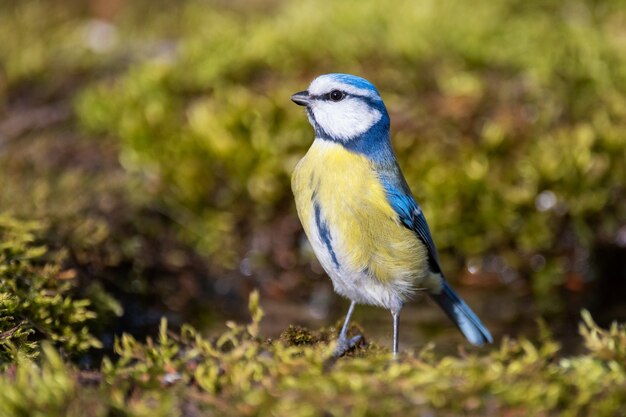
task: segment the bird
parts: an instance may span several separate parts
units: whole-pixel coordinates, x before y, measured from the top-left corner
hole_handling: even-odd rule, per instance
[[[350,74],[333,73],[317,76],[307,89],[291,95],[291,101],[305,108],[308,119],[314,130],[315,138],[305,155],[295,166],[291,180],[297,213],[310,244],[321,265],[332,281],[335,292],[351,301],[333,355],[340,357],[360,342],[362,336],[347,337],[351,317],[357,304],[373,305],[389,310],[393,320],[393,337],[392,352],[395,358],[398,353],[400,314],[403,305],[419,292],[426,292],[446,314],[471,344],[479,346],[493,342],[493,337],[478,317],[453,289],[443,275],[436,247],[423,212],[413,196],[398,164],[390,139],[390,119],[384,103],[376,87],[366,79]]]

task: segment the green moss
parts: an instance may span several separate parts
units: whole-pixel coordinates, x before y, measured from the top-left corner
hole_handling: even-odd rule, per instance
[[[249,325],[227,324],[228,329],[216,338],[206,339],[192,328],[184,326],[179,333],[171,333],[163,320],[159,336],[142,343],[127,335],[116,342],[117,359],[104,361],[100,372],[82,372],[64,363],[49,345],[39,365],[23,357],[14,369],[0,377],[0,415],[23,416],[29,415],[66,416],[119,415],[296,416],[384,415],[395,416],[430,413],[443,416],[526,415],[557,416],[616,416],[626,413],[626,367],[624,361],[626,346],[626,327],[616,324],[609,330],[600,329],[585,311],[580,332],[589,350],[576,356],[561,356],[558,345],[546,334],[538,345],[526,340],[505,339],[492,350],[465,352],[457,356],[440,356],[432,344],[417,352],[404,352],[395,360],[386,349],[358,348],[360,355],[343,358],[328,366],[332,344],[322,340],[318,331],[291,328],[285,334],[297,341],[265,341],[255,333],[260,317],[258,309]]]
[[[316,333],[305,327],[294,325],[290,325],[280,336],[280,341],[290,346],[314,345],[328,340],[327,335],[325,334]]]
[[[36,243],[37,233],[41,231],[41,226],[35,223],[20,221],[4,213],[0,213],[0,364],[4,367],[17,359],[19,354],[34,358],[39,350],[38,341],[42,339],[48,340],[66,353],[75,355],[91,348],[100,346],[100,342],[89,333],[87,323],[96,317],[89,307],[91,303],[87,300],[74,298],[70,293],[74,285],[75,271],[61,269],[62,254],[50,254],[45,247]]]

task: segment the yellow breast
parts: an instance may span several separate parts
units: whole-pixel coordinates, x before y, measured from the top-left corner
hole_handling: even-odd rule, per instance
[[[414,232],[401,225],[395,212],[388,202],[383,186],[377,176],[372,162],[362,155],[348,151],[341,145],[328,141],[316,139],[306,155],[297,166],[292,178],[292,186],[299,216],[310,242],[320,237],[316,222],[316,215],[323,216],[338,263],[347,271],[365,272],[381,283],[391,283],[409,287],[416,286],[428,275],[427,250]],[[326,248],[312,243],[317,255]],[[335,280],[331,271],[325,266],[328,273]]]

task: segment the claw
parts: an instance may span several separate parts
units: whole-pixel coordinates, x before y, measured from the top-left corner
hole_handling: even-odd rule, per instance
[[[354,348],[360,343],[363,338],[362,335],[357,335],[349,339],[345,337],[341,337],[337,340],[337,344],[335,349],[332,355],[332,357],[336,359],[344,355],[345,353]]]
[[[337,343],[332,355],[327,358],[323,363],[325,372],[329,371],[340,357],[341,357],[351,350],[358,346],[363,340],[363,335],[357,335],[348,339],[348,338],[344,336],[337,339]]]

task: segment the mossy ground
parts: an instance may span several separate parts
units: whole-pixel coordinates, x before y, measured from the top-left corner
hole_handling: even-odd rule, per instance
[[[127,334],[116,341],[116,359],[106,359],[99,370],[86,372],[63,360],[59,353],[48,344],[42,344],[43,355],[38,363],[22,356],[0,376],[0,415],[13,416],[324,416],[400,416],[405,415],[476,416],[615,416],[626,415],[626,329],[616,324],[608,331],[598,328],[586,312],[579,330],[586,346],[585,354],[568,357],[559,355],[559,346],[546,332],[539,342],[505,339],[498,346],[480,351],[460,350],[457,356],[440,356],[434,344],[417,351],[403,352],[394,359],[386,349],[365,342],[339,360],[330,360],[335,330],[287,329],[279,340],[267,340],[257,333],[262,312],[258,305],[258,293],[253,293],[250,302],[252,322],[246,326],[227,322],[228,329],[213,339],[204,338],[193,328],[185,326],[178,333],[171,333],[163,320],[158,338],[140,342]]]
[[[0,218],[1,248],[0,309],[3,313],[0,337],[0,416],[338,416],[464,415],[617,416],[626,414],[626,327],[614,323],[609,330],[600,329],[585,310],[579,333],[586,350],[578,355],[563,355],[546,326],[540,322],[539,341],[504,339],[494,346],[468,350],[461,347],[456,355],[440,354],[433,342],[416,351],[403,351],[395,359],[386,348],[372,343],[359,325],[352,325],[350,334],[364,334],[364,339],[341,359],[331,357],[340,322],[335,326],[314,330],[299,326],[288,326],[276,341],[259,334],[263,315],[257,291],[252,293],[249,301],[250,323],[226,322],[226,329],[209,338],[187,324],[172,332],[163,318],[157,336],[142,341],[126,333],[116,338],[112,355],[105,355],[100,365],[78,366],[81,353],[102,347],[88,329],[96,317],[93,301],[76,298],[72,284],[75,276],[61,269],[63,257],[53,256],[36,240],[41,227],[6,216]]]

